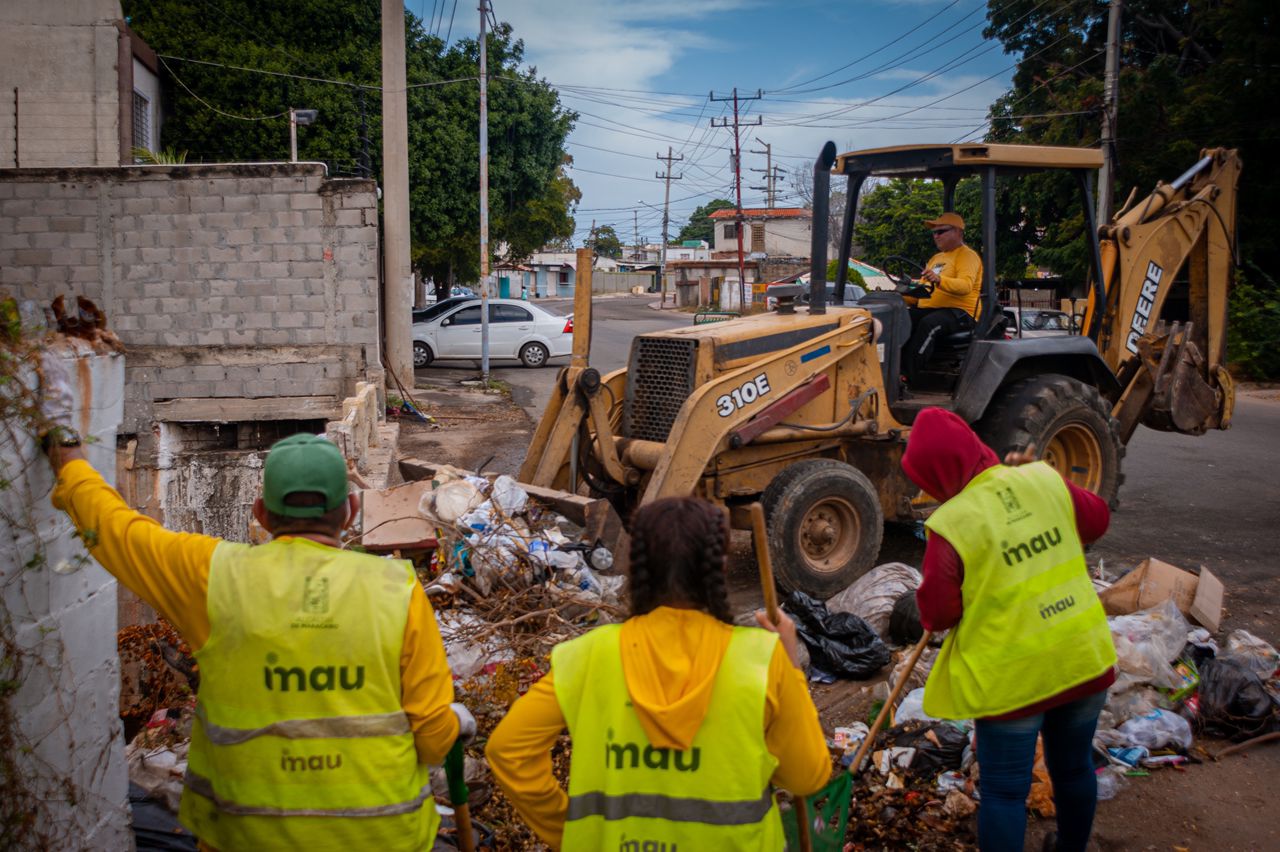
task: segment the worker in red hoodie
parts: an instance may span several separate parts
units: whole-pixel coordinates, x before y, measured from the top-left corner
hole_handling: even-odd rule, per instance
[[[1045,462],[1033,462],[1034,448],[1009,454],[1004,465],[959,416],[937,408],[923,410],[915,421],[901,465],[911,481],[942,504],[925,523],[928,533],[922,584],[916,595],[923,627],[932,631],[950,630],[925,685],[924,710],[935,718],[975,719],[980,782],[979,842],[983,852],[1022,850],[1037,735],[1043,734],[1045,760],[1054,786],[1058,836],[1046,838],[1046,848],[1074,852],[1086,849],[1096,805],[1096,780],[1091,758],[1092,740],[1108,688],[1114,681],[1115,652],[1103,609],[1088,575],[1082,546],[1101,537],[1109,523],[1109,508],[1101,498],[1066,481]]]
[[[641,507],[633,518],[630,557],[631,617],[560,645],[552,652],[552,670],[515,703],[489,740],[486,751],[493,774],[515,808],[542,840],[557,849],[782,850],[785,842],[771,783],[803,796],[817,792],[830,777],[830,762],[822,730],[802,672],[796,666],[795,626],[785,615],[775,630],[759,612],[756,619],[764,629],[733,626],[725,582],[728,530],[724,514],[709,502],[691,498],[667,498]],[[552,774],[551,751],[566,726],[573,744],[567,796]]]

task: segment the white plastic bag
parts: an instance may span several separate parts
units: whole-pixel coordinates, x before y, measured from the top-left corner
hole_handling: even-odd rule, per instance
[[[493,484],[492,499],[508,516],[521,513],[525,510],[528,500],[528,493],[518,485],[515,479],[505,474],[498,477]]]
[[[883,638],[887,637],[890,618],[895,602],[904,594],[918,588],[923,580],[919,570],[904,563],[886,563],[872,569],[845,589],[826,601],[828,611],[833,613],[842,612],[851,613],[863,619]]]
[[[902,699],[895,714],[894,719],[896,725],[907,721],[916,720],[928,722],[938,721],[923,711],[924,688],[919,688],[911,691]]]
[[[1193,736],[1189,722],[1177,714],[1166,710],[1156,709],[1142,716],[1133,718],[1121,725],[1117,730],[1131,745],[1140,746],[1152,750],[1158,750],[1172,745],[1184,750],[1192,746]]]
[[[1097,801],[1106,801],[1115,797],[1123,785],[1125,768],[1112,766],[1097,772]]]
[[[1280,654],[1273,646],[1243,629],[1237,629],[1228,636],[1226,653],[1245,664],[1266,682],[1280,666]]]
[[[1129,615],[1108,618],[1117,655],[1119,672],[1118,689],[1122,690],[1139,683],[1149,683],[1157,687],[1170,688],[1181,686],[1183,681],[1168,664],[1179,656],[1185,644],[1190,627],[1173,600],[1166,600],[1154,607]]]

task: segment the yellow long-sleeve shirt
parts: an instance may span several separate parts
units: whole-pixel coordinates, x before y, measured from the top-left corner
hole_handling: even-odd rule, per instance
[[[132,510],[87,461],[73,459],[60,468],[52,505],[67,512],[89,545],[89,551],[103,567],[171,623],[195,651],[204,645],[210,634],[207,594],[211,557],[222,539],[198,534],[171,532],[150,518]],[[434,613],[421,587],[415,584],[411,595],[400,660],[402,705],[412,729],[420,762],[440,764],[458,734],[458,720],[449,707],[454,697],[452,678]]]
[[[726,650],[732,628],[702,612],[664,607],[625,621],[620,638],[623,670],[632,702],[652,743],[687,749],[704,718],[710,699],[710,687]],[[567,725],[554,691],[554,669],[515,702],[489,739],[485,752],[495,779],[522,818],[545,843],[560,848],[569,799],[552,774],[551,749]],[[779,760],[772,783],[802,796],[820,790],[830,777],[830,760],[818,716],[802,672],[793,666],[780,643],[770,662],[763,725],[767,750]]]
[[[963,244],[951,251],[935,253],[926,264],[926,269],[936,270],[941,279],[928,298],[907,301],[921,308],[959,308],[976,319],[979,312],[978,307],[981,293],[982,261],[978,253],[968,246]]]

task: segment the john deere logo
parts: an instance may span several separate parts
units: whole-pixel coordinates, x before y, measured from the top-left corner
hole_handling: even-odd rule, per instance
[[[302,607],[302,612],[310,614],[324,614],[328,612],[330,604],[329,589],[329,579],[324,577],[307,577],[305,580]]]

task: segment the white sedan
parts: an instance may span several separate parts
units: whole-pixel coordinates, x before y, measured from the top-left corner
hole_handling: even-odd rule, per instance
[[[527,367],[542,367],[551,358],[572,354],[573,315],[561,316],[524,301],[513,299],[489,299],[489,355],[496,359],[518,359]],[[465,299],[412,325],[414,367],[423,367],[438,359],[456,359],[477,360],[481,359],[481,304],[479,299]]]

